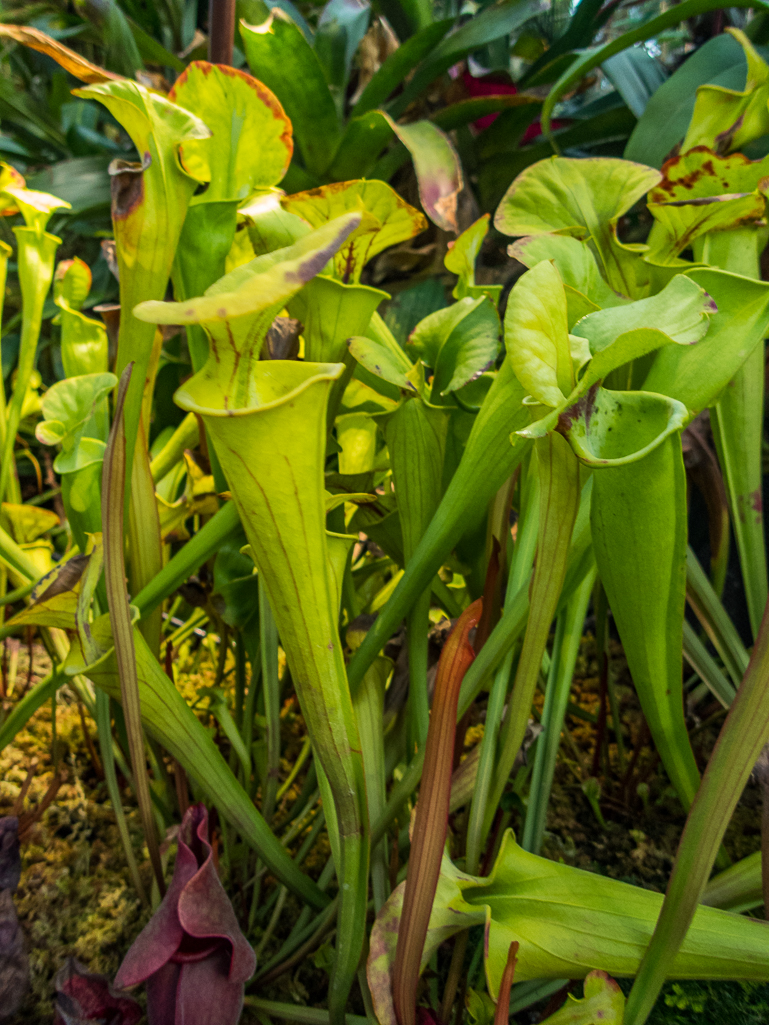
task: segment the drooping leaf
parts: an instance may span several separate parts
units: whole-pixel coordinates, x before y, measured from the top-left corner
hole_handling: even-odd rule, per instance
[[[2,24],[0,28],[0,37],[9,38],[53,58],[58,63],[79,80],[91,83],[99,83],[107,81],[120,81],[122,77],[96,65],[86,60],[74,51],[68,48],[36,28],[29,26]]]
[[[448,136],[430,121],[422,120],[404,124],[397,123],[384,112],[380,112],[400,140],[411,154],[418,181],[420,200],[427,216],[444,231],[458,232],[457,217],[458,196],[464,185],[460,161]]]
[[[361,213],[361,223],[335,255],[333,262],[334,274],[342,283],[359,282],[362,270],[366,263],[384,249],[410,239],[426,229],[427,223],[420,212],[408,204],[386,182],[358,180],[356,181],[331,183],[309,191],[285,197],[281,202],[286,211],[301,218],[314,228],[346,213],[357,212]]]

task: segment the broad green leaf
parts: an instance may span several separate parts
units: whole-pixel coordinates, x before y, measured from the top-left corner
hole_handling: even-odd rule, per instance
[[[726,386],[765,335],[769,326],[769,284],[712,268],[694,268],[687,275],[712,298],[718,311],[710,317],[710,327],[704,338],[693,347],[673,345],[660,349],[643,384],[644,390],[666,394],[680,401],[695,414],[710,404]]]
[[[102,399],[115,387],[117,380],[113,373],[95,373],[67,379],[56,383],[46,393],[43,400],[43,420],[36,429],[36,436],[44,445],[62,444],[62,450],[54,462],[54,469],[59,473],[71,473],[103,458],[104,441],[87,437],[83,433]]]
[[[436,907],[436,918],[456,908],[458,918],[485,906],[488,911],[487,979],[492,996],[496,995],[511,941],[520,942],[516,972],[517,982],[535,978],[580,978],[598,969],[619,977],[635,975],[664,900],[661,894],[524,852],[508,831],[490,878],[471,881],[443,859],[442,879],[455,881],[454,898]],[[763,980],[769,977],[769,949],[762,929],[746,918],[702,906],[668,974],[672,978],[725,979],[744,978]]]
[[[769,129],[769,67],[744,33],[738,29],[726,29],[742,46],[748,64],[744,91],[728,89],[717,85],[703,85],[699,88],[691,121],[682,146],[684,152],[696,146],[704,146],[722,153],[740,149],[748,143],[766,134]]]
[[[273,8],[266,20],[258,25],[249,25],[241,20],[240,31],[248,64],[254,76],[280,97],[281,103],[292,124],[297,147],[306,168],[313,174],[321,174],[331,162],[338,146],[340,135],[339,117],[319,59],[300,29],[278,8]]]
[[[656,262],[669,262],[704,234],[756,223],[764,217],[766,204],[765,198],[769,188],[769,157],[754,162],[738,153],[722,157],[701,145],[667,161],[663,167],[663,180],[649,192],[648,206],[656,221],[649,238],[649,259]]]
[[[411,369],[411,365],[404,355],[403,360],[399,360],[389,349],[377,342],[363,336],[351,337],[347,345],[354,358],[369,372],[395,385],[402,390],[413,393],[417,389],[407,375]]]
[[[659,182],[661,174],[653,168],[614,158],[579,158],[552,157],[535,164],[523,171],[508,189],[495,215],[495,227],[505,235],[523,236],[550,233],[568,235],[588,242],[609,285],[623,294],[633,296],[633,273],[626,265],[633,261],[634,249],[619,244],[616,234],[617,221],[651,188]]]
[[[574,385],[572,364],[568,336],[566,296],[558,270],[548,261],[543,261],[521,276],[510,294],[505,317],[505,338],[511,363],[520,382],[535,399],[548,406],[557,407],[571,391]]]
[[[333,263],[334,276],[344,283],[358,283],[365,264],[384,249],[410,239],[426,229],[427,223],[421,213],[407,203],[385,182],[359,180],[355,181],[332,183],[313,190],[284,197],[282,207],[289,213],[299,217],[316,228],[341,215],[354,212],[361,213],[361,223],[335,255]]]
[[[486,213],[460,235],[454,242],[449,242],[449,249],[444,259],[444,264],[449,271],[457,275],[459,279],[451,294],[457,299],[466,297],[477,298],[485,294],[497,307],[502,286],[498,285],[475,285],[475,264],[485,238],[488,233],[490,214]]]
[[[543,1025],[623,1025],[625,1001],[623,992],[618,984],[603,971],[593,971],[586,976],[584,986],[584,995],[582,999],[575,998],[571,993],[567,994],[566,1003],[557,1011],[544,1020]]]
[[[709,318],[717,312],[716,305],[703,289],[690,278],[679,274],[673,278],[663,291],[651,297],[589,314],[575,325],[573,333],[588,339],[593,355],[611,350],[623,335],[640,330],[652,330],[664,333],[670,341],[680,345],[692,345],[705,336],[709,327]],[[613,368],[651,350],[645,349],[636,353],[631,352],[619,363],[613,358]],[[608,371],[599,373],[602,378]]]
[[[427,216],[442,230],[458,233],[457,210],[458,196],[463,187],[463,176],[459,158],[449,137],[430,121],[420,120],[405,124],[396,123],[387,113],[379,112],[411,155],[418,182],[420,201]]]
[[[491,302],[484,295],[474,299],[469,297],[461,299],[453,305],[429,315],[421,321],[410,335],[408,345],[433,372],[432,391],[433,401],[463,387],[492,365],[500,349],[499,338],[500,330],[499,319]]]
[[[667,78],[667,71],[663,64],[655,58],[642,46],[636,46],[625,50],[608,59],[602,66],[602,70],[637,119],[641,117],[650,98]]]
[[[212,129],[210,139],[187,140],[182,146],[181,161],[187,172],[204,181],[210,172],[210,187],[191,201],[191,205],[228,200],[244,200],[258,190],[276,185],[283,177],[290,162],[293,149],[291,124],[276,96],[264,85],[246,73],[224,65],[213,65],[204,61],[194,61],[177,79],[168,97],[171,101],[192,112]]]
[[[368,28],[371,11],[369,3],[362,0],[328,0],[324,7],[318,20],[314,41],[314,49],[324,71],[325,77],[340,110],[344,108],[346,90],[355,53]]]

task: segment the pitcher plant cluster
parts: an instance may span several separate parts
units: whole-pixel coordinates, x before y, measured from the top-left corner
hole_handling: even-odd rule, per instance
[[[35,30],[15,31],[86,83],[75,94],[100,102],[132,138],[139,160],[111,163],[112,214],[120,303],[100,320],[81,312],[92,278],[80,258],[56,261],[60,239],[47,228],[63,201],[28,188],[18,171],[2,165],[0,215],[14,218],[15,246],[0,249],[0,280],[15,255],[23,301],[20,348],[8,400],[0,389],[0,555],[4,637],[34,626],[55,665],[0,725],[2,746],[66,683],[95,719],[108,790],[135,888],[156,911],[119,968],[117,988],[146,985],[150,1021],[235,1025],[245,1003],[270,1016],[259,988],[327,941],[328,1022],[342,1025],[354,999],[378,1025],[414,1025],[418,1010],[446,1023],[469,992],[489,1023],[584,978],[584,997],[555,1010],[548,1023],[643,1025],[666,978],[769,980],[768,925],[742,912],[763,905],[769,871],[760,854],[730,865],[721,839],[769,735],[769,628],[761,484],[765,336],[769,330],[769,285],[760,280],[759,260],[768,238],[769,157],[752,161],[742,150],[769,132],[769,67],[739,31],[748,69],[744,91],[701,86],[683,145],[661,170],[618,158],[548,158],[527,166],[505,193],[492,222],[524,269],[501,307],[501,288],[476,282],[475,263],[491,223],[486,214],[455,239],[444,262],[456,279],[452,303],[422,319],[401,346],[378,311],[391,296],[361,280],[372,257],[425,231],[427,219],[382,180],[353,178],[288,194],[278,187],[292,162],[295,132],[304,168],[323,173],[334,133],[319,133],[264,53],[296,30],[277,17],[246,32],[246,55],[273,88],[245,72],[196,60],[166,95],[93,65]],[[589,606],[605,653],[610,609],[653,744],[687,817],[667,894],[662,895],[540,856],[564,715]],[[219,741],[175,686],[167,616],[178,588],[208,565],[213,584],[189,622],[216,630],[222,671],[230,647],[237,663],[234,695],[217,684],[204,697]],[[681,435],[708,410],[726,495],[710,522],[711,563],[702,567],[687,544],[687,487]],[[370,114],[413,153],[423,210],[444,229],[456,224],[457,168],[446,135]],[[17,428],[31,416],[60,481],[69,548],[58,561],[48,536],[59,518],[20,497]],[[150,425],[165,337],[185,331],[192,372],[173,395],[185,418],[152,447]],[[704,773],[695,759],[684,713],[683,659],[728,713]],[[75,964],[59,985],[59,1011],[84,1019],[93,1007],[137,1021],[136,1004]],[[288,817],[282,804],[280,705],[295,693],[308,735],[300,759],[308,780]],[[53,295],[65,377],[39,397],[33,377],[44,306]],[[749,655],[720,604],[732,526],[754,641]],[[117,769],[136,792],[153,879],[142,875],[125,820]],[[236,914],[216,872],[207,809],[216,811],[222,873],[242,880],[250,899]],[[458,764],[466,714],[486,694],[484,736],[470,758]],[[396,696],[387,645],[404,623],[409,692]],[[623,242],[619,220],[642,204],[653,223],[646,244]],[[276,956],[262,953],[288,899],[303,908]],[[419,981],[440,946],[454,942],[444,992]],[[539,685],[545,693],[541,733],[523,766],[519,758]],[[433,682],[427,645],[432,624],[455,619]],[[324,827],[331,855],[317,880],[302,865]],[[159,843],[181,817],[173,871]],[[323,115],[338,134],[338,91],[326,89]],[[625,758],[611,679],[607,698],[619,759]],[[296,853],[291,828],[315,808],[314,824]],[[523,812],[520,836],[509,830],[513,794]],[[595,779],[584,790],[601,815]],[[616,978],[635,979],[626,1000]],[[685,619],[687,599],[701,630]]]

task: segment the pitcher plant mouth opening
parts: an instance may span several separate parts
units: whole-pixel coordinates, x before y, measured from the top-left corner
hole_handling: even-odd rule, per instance
[[[343,363],[307,363],[291,360],[267,360],[258,362],[251,367],[249,395],[249,404],[233,408],[228,405],[228,396],[216,380],[208,376],[205,368],[180,387],[174,394],[174,401],[184,410],[201,415],[215,417],[237,417],[291,403],[315,383],[322,381],[336,381],[344,372],[345,368]]]

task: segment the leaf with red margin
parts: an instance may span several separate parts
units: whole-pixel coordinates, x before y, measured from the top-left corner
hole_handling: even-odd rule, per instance
[[[181,146],[180,159],[187,172],[203,181],[210,167],[210,187],[204,192],[191,200],[191,204],[229,200],[245,200],[257,190],[274,186],[282,179],[289,165],[293,151],[292,125],[275,94],[251,75],[227,66],[195,60],[178,78],[168,97],[171,101],[192,112],[212,129],[212,138],[185,141]]]
[[[361,224],[349,237],[334,258],[335,277],[347,284],[360,282],[361,272],[366,263],[384,249],[414,237],[427,228],[427,223],[423,215],[399,196],[389,185],[382,181],[361,179],[352,181],[331,183],[318,188],[288,196],[281,200],[282,209],[301,218],[315,228],[344,213],[360,212],[362,216]]]

